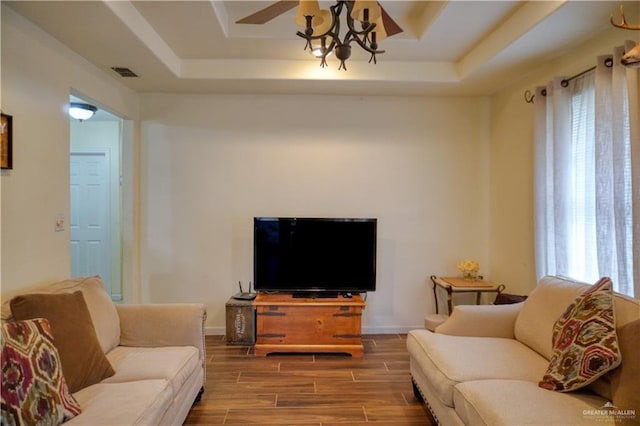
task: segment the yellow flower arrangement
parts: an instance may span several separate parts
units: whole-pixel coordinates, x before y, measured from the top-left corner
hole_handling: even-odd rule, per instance
[[[457,264],[457,269],[462,272],[463,278],[467,280],[475,280],[478,272],[479,272],[480,266],[478,262],[471,260],[466,259]]]

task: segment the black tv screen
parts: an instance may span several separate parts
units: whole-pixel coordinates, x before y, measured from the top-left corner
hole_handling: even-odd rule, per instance
[[[254,219],[254,286],[257,291],[316,292],[363,292],[374,291],[376,287],[376,245],[377,219],[335,218],[277,218],[259,217]]]

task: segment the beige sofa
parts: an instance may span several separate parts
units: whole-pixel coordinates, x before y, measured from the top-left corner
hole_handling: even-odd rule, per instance
[[[552,351],[552,334],[554,324],[576,297],[590,286],[558,277],[546,277],[541,280],[525,302],[509,305],[456,306],[450,318],[432,332],[427,330],[413,330],[408,335],[407,346],[410,357],[410,368],[416,396],[423,399],[441,425],[568,425],[609,423],[620,420],[640,422],[638,373],[640,356],[637,326],[640,318],[640,301],[614,293],[614,308],[618,340],[621,328],[636,330],[632,343],[621,344],[622,358],[621,366],[584,388],[570,392],[561,392],[546,390],[538,386],[548,367]],[[604,416],[603,409],[611,408],[622,391],[621,376],[635,393],[615,407],[620,410]]]
[[[205,377],[205,363],[204,326],[206,314],[203,304],[176,304],[116,305],[112,303],[99,276],[67,280],[41,287],[24,290],[19,293],[72,293],[80,290],[84,296],[99,343],[115,373],[110,377],[73,393],[82,410],[80,414],[67,422],[71,425],[178,425],[183,423],[195,400],[199,398],[204,389]],[[2,296],[2,322],[12,321],[10,302],[18,293]]]

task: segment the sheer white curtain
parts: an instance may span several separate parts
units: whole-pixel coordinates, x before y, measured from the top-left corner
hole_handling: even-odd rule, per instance
[[[618,47],[612,55],[598,57],[596,69],[567,82],[561,77],[555,79],[545,87],[537,87],[535,101],[535,218],[536,272],[539,277],[549,274],[563,275],[594,283],[600,276],[611,276],[616,291],[640,298],[640,139],[638,99],[638,70],[623,67],[619,62],[626,48]],[[604,63],[611,59],[614,66],[608,67]],[[625,46],[628,50],[634,44],[630,42]]]

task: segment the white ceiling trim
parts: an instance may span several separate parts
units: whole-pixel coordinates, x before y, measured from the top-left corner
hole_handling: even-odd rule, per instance
[[[417,39],[421,40],[431,25],[436,22],[437,19],[446,7],[449,0],[436,2],[420,2],[412,14],[415,18],[408,21],[411,31],[416,35]]]
[[[224,34],[225,38],[229,38],[229,18],[227,10],[222,1],[210,0],[210,3],[213,8],[219,24]]]
[[[527,2],[521,7],[501,25],[496,28],[457,63],[457,69],[462,80],[476,71],[517,40],[565,4],[566,0],[561,1],[539,1]]]
[[[365,61],[348,61],[348,72],[337,69],[336,63],[331,63],[325,68],[320,67],[317,61],[271,60],[228,60],[183,60],[179,77],[186,79],[255,79],[278,80],[327,80],[383,82],[397,82],[401,81],[451,83],[460,81],[455,64],[443,62],[402,62],[370,64]]]
[[[134,34],[142,41],[145,45],[174,75],[179,76],[181,65],[181,60],[153,28],[134,6],[130,1],[117,1],[103,0],[103,2],[129,29]]]

